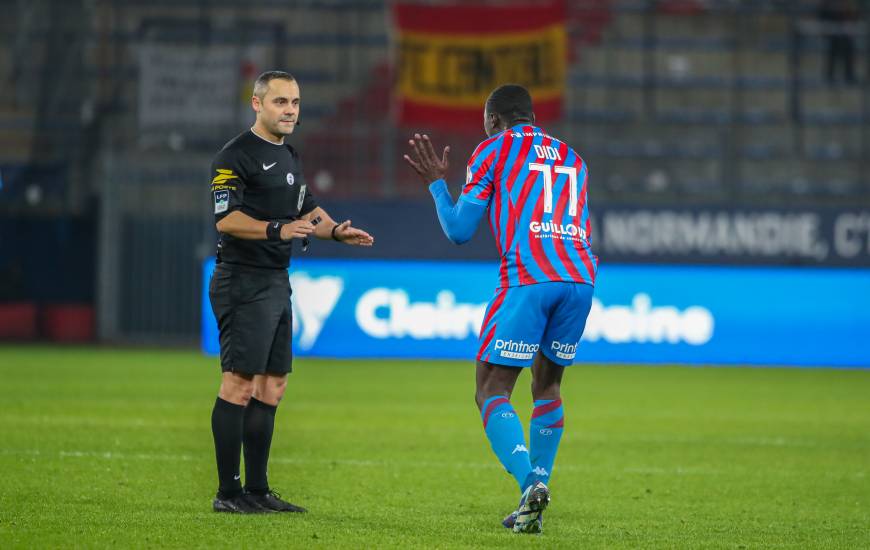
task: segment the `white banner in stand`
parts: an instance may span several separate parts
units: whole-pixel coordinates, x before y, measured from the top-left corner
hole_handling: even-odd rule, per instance
[[[140,47],[139,58],[140,69],[139,86],[139,121],[141,127],[158,127],[213,126],[234,124],[239,106],[239,88],[240,54],[235,48],[206,47],[159,44],[147,44]]]

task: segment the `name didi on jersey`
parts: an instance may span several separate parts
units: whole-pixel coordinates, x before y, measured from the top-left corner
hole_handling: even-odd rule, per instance
[[[501,258],[499,273],[501,287],[519,286],[549,281],[581,282],[593,284],[598,262],[591,249],[591,225],[588,213],[587,192],[588,171],[585,162],[570,146],[532,125],[517,125],[507,131],[480,143],[468,163],[463,197],[471,202],[488,207],[488,216]]]
[[[554,222],[541,222],[533,220],[529,225],[529,229],[531,233],[535,234],[536,238],[554,238],[587,241],[587,234],[586,230],[572,223],[565,224],[561,224]],[[557,148],[549,145],[542,145],[534,144],[533,146],[536,156],[540,159],[563,161],[562,156]],[[576,190],[572,195],[576,196]],[[552,186],[552,182],[548,185]],[[552,207],[548,210],[552,211]]]

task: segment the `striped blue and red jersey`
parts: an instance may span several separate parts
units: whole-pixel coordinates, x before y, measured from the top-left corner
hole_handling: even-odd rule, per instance
[[[500,255],[499,287],[512,287],[554,281],[594,284],[598,260],[591,250],[591,228],[587,197],[588,171],[586,164],[576,152],[563,142],[532,125],[517,125],[480,143],[468,162],[466,181],[460,199],[487,207],[489,221]]]

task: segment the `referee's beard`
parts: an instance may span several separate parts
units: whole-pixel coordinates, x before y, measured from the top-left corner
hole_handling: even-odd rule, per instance
[[[267,120],[266,117],[258,116],[255,124],[253,128],[261,133],[266,133],[273,137],[275,140],[280,141],[291,134],[292,134],[298,122],[294,120],[293,122],[283,122],[279,119],[272,122]]]
[[[269,125],[268,128],[270,132],[277,136],[288,136],[293,133],[298,122],[295,120],[290,121],[286,121],[278,120],[273,124]]]

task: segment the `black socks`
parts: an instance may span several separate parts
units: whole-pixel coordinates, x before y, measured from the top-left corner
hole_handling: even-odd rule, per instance
[[[228,402],[218,397],[212,412],[212,430],[214,439],[219,481],[219,492],[222,498],[232,498],[241,494],[242,490],[240,478],[240,458],[242,442],[243,427],[246,407]]]
[[[267,477],[267,466],[274,427],[274,421],[277,407],[266,404],[252,397],[244,409],[243,434],[245,465],[245,489],[252,493],[266,493],[269,489]]]

